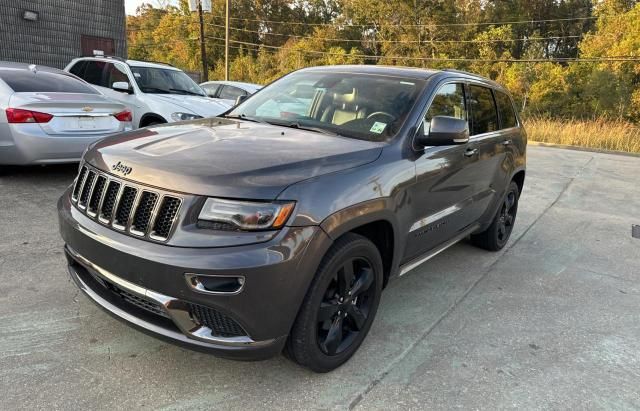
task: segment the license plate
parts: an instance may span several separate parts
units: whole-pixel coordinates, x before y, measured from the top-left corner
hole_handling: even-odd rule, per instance
[[[78,119],[78,128],[81,129],[95,129],[96,127],[94,118],[90,117],[82,117]]]

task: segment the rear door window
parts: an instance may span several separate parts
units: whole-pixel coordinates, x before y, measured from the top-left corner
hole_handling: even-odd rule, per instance
[[[498,120],[496,108],[492,92],[489,88],[473,85],[469,87],[470,91],[471,121],[472,130],[471,134],[476,135],[496,131],[498,128]]]
[[[70,68],[69,72],[81,78],[83,78],[84,71],[86,66],[87,61],[80,61],[76,63]]]
[[[15,92],[51,92],[72,93],[99,94],[97,91],[81,81],[69,75],[39,71],[35,73],[29,70],[0,70],[0,78]]]
[[[82,78],[89,83],[93,84],[98,86],[107,87],[106,82],[103,75],[105,67],[108,63],[101,61],[87,61],[87,62]]]
[[[234,86],[224,85],[220,93],[219,98],[224,99],[232,100],[236,100],[238,96],[245,96],[247,93],[243,90]]]
[[[511,128],[517,126],[517,121],[515,112],[510,98],[505,93],[498,91],[494,90],[494,95],[495,95],[501,122],[501,128]]]

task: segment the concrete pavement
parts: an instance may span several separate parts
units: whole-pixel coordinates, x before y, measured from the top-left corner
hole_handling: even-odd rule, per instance
[[[113,409],[149,408],[158,409],[314,409],[589,408],[640,408],[640,239],[631,238],[631,224],[640,224],[640,158],[530,146],[528,172],[515,229],[507,248],[499,253],[489,253],[461,242],[387,287],[370,335],[352,361],[332,373],[319,375],[300,368],[282,357],[255,363],[234,362],[178,348],[138,332],[109,317],[80,294],[68,278],[57,228],[55,200],[77,172],[74,166],[10,169],[0,175],[0,393],[0,409],[67,409],[72,408]]]

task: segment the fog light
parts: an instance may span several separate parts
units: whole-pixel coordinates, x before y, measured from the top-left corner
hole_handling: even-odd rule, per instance
[[[224,276],[187,273],[185,275],[186,281],[190,288],[197,292],[209,294],[222,294],[231,295],[240,293],[242,290],[246,279],[242,276]]]

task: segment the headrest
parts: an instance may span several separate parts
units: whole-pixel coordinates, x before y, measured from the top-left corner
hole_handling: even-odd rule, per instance
[[[334,103],[351,103],[355,102],[357,95],[357,91],[354,87],[350,92],[344,93],[334,93],[333,95]]]

